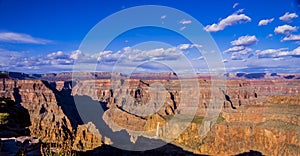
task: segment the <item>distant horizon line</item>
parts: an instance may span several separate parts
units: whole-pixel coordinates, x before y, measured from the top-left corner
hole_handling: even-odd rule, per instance
[[[29,73],[18,71],[14,71],[0,70],[0,73],[18,73],[30,75],[36,74],[37,75],[55,74],[72,73],[115,73],[127,75],[134,74],[157,74],[162,73],[160,74],[167,73],[175,73],[176,75],[193,74],[207,74],[211,75],[216,74],[223,74],[224,73],[213,72],[205,72],[187,73],[178,73],[170,71],[160,72],[140,72],[132,73],[128,74],[119,72],[101,71],[67,71],[57,72],[39,73]],[[225,75],[226,74],[300,74],[300,72],[290,73],[292,72],[285,72],[287,73],[281,72],[224,72]]]

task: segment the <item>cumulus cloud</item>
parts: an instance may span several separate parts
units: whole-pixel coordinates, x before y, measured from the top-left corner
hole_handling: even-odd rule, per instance
[[[235,8],[240,4],[238,3],[234,3],[233,7],[231,8]]]
[[[137,62],[149,61],[166,60],[175,60],[179,58],[182,54],[174,47],[170,48],[166,48],[168,49],[160,48],[150,50],[146,50],[132,49],[128,50],[123,57],[125,59],[127,58],[128,61]]]
[[[181,44],[176,47],[180,50],[187,50],[191,48],[202,48],[202,45],[196,44]]]
[[[290,35],[285,37],[280,41],[284,42],[282,41],[300,41],[300,35]]]
[[[70,54],[70,58],[76,60],[84,56],[82,52],[80,50],[76,50],[74,51]]]
[[[192,46],[189,44],[180,44],[182,45],[178,45],[178,49],[181,50],[186,50],[190,48]]]
[[[298,47],[292,51],[289,55],[295,57],[300,57],[300,46]]]
[[[224,51],[226,53],[240,51],[245,49],[245,47],[243,46],[236,46],[232,47]]]
[[[244,60],[246,56],[247,57],[250,53],[251,54],[252,51],[254,51],[250,48],[242,46],[237,46],[230,48],[227,50],[223,52],[232,52],[231,57],[232,60]]]
[[[279,26],[274,29],[274,32],[278,34],[283,34],[288,35],[292,32],[296,32],[298,29],[299,28],[295,26],[285,25],[287,24],[280,26]]]
[[[244,50],[237,51],[232,53],[231,58],[233,60],[244,60],[245,56],[254,50],[252,50],[252,49],[247,47],[247,48],[242,49]]]
[[[282,56],[283,53],[287,53],[285,52],[289,49],[285,48],[282,48],[278,49],[272,49],[260,50],[256,50],[256,53],[259,58],[275,58],[281,56]]]
[[[93,58],[99,61],[104,62],[111,62],[109,63],[117,61],[122,55],[122,52],[120,51],[115,52],[115,53],[112,51],[102,51],[104,52],[100,52],[97,54],[92,55],[91,58]],[[126,51],[129,51],[130,47],[126,47],[122,50]]]
[[[184,19],[179,22],[179,23],[184,25],[189,24],[193,23],[192,22],[191,20],[186,20]]]
[[[251,18],[244,14],[239,14],[235,13],[229,16],[224,19],[222,19],[219,23],[215,23],[211,25],[207,25],[204,29],[209,32],[217,32],[225,29],[226,27],[241,23],[250,22],[251,20]]]
[[[233,53],[231,57],[231,60],[243,60],[243,59],[242,55],[239,55],[239,53]]]
[[[268,25],[269,23],[273,22],[274,18],[270,18],[272,19],[264,19],[259,21],[258,26]]]
[[[255,35],[251,36],[245,35],[247,36],[242,36],[238,38],[238,39],[231,42],[231,45],[236,46],[250,46],[255,44],[258,40]]]
[[[300,57],[300,46],[296,48],[295,49],[290,51],[286,48],[274,49],[258,50],[257,49],[256,53],[259,58],[277,58],[290,56],[293,57]]]
[[[202,48],[204,46],[197,44],[191,44],[191,48]]]
[[[46,44],[52,42],[49,40],[42,39],[40,38],[36,38],[31,36],[27,34],[18,33],[12,32],[0,32],[0,41],[4,42],[21,43],[38,44]]]
[[[291,22],[292,20],[293,19],[298,17],[299,16],[295,13],[292,13],[286,12],[284,15],[279,18],[281,20],[285,22]]]
[[[247,36],[242,36],[238,38],[238,39],[231,42],[232,47],[224,51],[224,53],[232,53],[231,55],[231,59],[234,60],[244,60],[244,59],[249,53],[253,51],[249,46],[256,44],[256,43],[258,40],[255,35],[251,36],[245,35]]]
[[[52,59],[65,59],[69,58],[69,55],[68,55],[61,51],[56,51],[58,52],[54,52],[47,55],[47,58]]]

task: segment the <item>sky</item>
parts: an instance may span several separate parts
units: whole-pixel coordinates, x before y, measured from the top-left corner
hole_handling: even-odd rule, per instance
[[[87,71],[150,72],[169,71],[206,73],[217,68],[214,64],[224,67],[226,72],[261,72],[300,73],[300,2],[296,0],[228,0],[224,1],[192,0],[163,0],[159,1],[141,0],[114,0],[88,1],[76,0],[72,1],[50,0],[28,0],[24,1],[14,0],[0,0],[0,70],[30,73],[51,73],[77,71]],[[134,7],[152,5],[165,6],[179,11],[174,15],[165,10],[145,10],[132,16],[123,16],[114,23],[106,23],[107,27],[99,27],[99,23],[121,11]],[[152,21],[155,14],[154,23],[158,22],[158,26],[146,26],[133,28],[115,36],[104,49],[99,47],[110,38],[104,34],[112,34],[117,30],[123,28],[127,25]],[[84,47],[88,40],[93,40],[93,45],[97,48],[88,52]],[[200,40],[196,44],[189,37]],[[206,49],[213,49],[210,55],[205,54],[211,52]],[[172,27],[172,30],[165,27]]]

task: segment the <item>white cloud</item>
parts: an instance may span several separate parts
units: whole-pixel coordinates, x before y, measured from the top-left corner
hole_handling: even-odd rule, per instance
[[[273,22],[274,18],[270,18],[272,19],[264,19],[259,21],[258,26],[261,26],[266,25],[272,22]]]
[[[300,57],[300,46],[298,47],[292,51],[289,55],[292,56],[296,57]]]
[[[283,48],[279,49],[271,49],[261,50],[257,50],[256,53],[259,58],[274,58],[279,57],[279,53],[285,52],[287,50],[286,48]]]
[[[191,48],[195,48],[193,47],[198,48],[202,48],[204,46],[197,44],[193,44],[192,43]]]
[[[238,39],[231,42],[232,47],[224,51],[224,53],[227,53],[232,52],[231,57],[232,60],[245,60],[246,55],[253,51],[249,46],[254,45],[258,40],[255,35],[251,36],[245,35],[247,36],[242,36],[238,38]]]
[[[76,50],[71,53],[70,58],[76,60],[84,56],[83,54],[80,50]]]
[[[37,38],[35,38],[27,34],[16,33],[12,32],[0,32],[0,41],[4,42],[21,43],[39,44],[46,44],[51,42],[51,41],[43,39]]]
[[[242,49],[244,50],[237,51],[232,53],[231,58],[233,60],[244,60],[246,55],[253,51],[251,48],[245,47],[247,48]]]
[[[267,38],[268,37],[269,38],[273,37],[273,34],[268,34]]]
[[[284,15],[279,18],[281,20],[285,22],[291,22],[292,20],[293,19],[298,17],[299,16],[295,13],[292,13],[286,12]]]
[[[232,47],[224,51],[226,53],[240,51],[245,49],[245,47],[243,46],[236,46]]]
[[[69,55],[68,55],[61,51],[56,51],[58,52],[54,52],[47,55],[47,58],[52,59],[65,59],[69,58]]]
[[[181,50],[186,50],[190,48],[192,46],[189,44],[180,44],[182,45],[178,45],[178,49]]]
[[[159,18],[164,19],[168,18],[167,17],[166,15],[163,15]]]
[[[196,44],[181,44],[177,46],[177,49],[182,50],[187,50],[191,48],[202,48],[202,45]]]
[[[231,60],[243,60],[242,54],[241,56],[239,53],[233,53],[231,57]]]
[[[290,51],[286,48],[274,49],[258,50],[257,49],[256,53],[259,58],[277,58],[290,56],[293,57],[300,57],[300,46],[296,48],[295,49]]]
[[[300,35],[290,35],[285,37],[280,41],[300,41]]]
[[[94,58],[99,61],[104,62],[114,62],[118,60],[122,55],[121,51],[116,51],[118,52],[113,53],[113,51],[102,51],[104,52],[100,52],[97,54],[92,55],[91,57]],[[127,51],[128,51],[132,48],[129,47],[126,47],[122,50]]]
[[[133,64],[131,63],[138,62],[152,61],[156,61],[165,60],[163,61],[177,60],[182,54],[178,50],[176,47],[166,48],[168,49],[160,48],[148,50],[145,50],[133,49],[129,47],[127,48],[126,48],[124,53],[120,56],[121,58],[119,59],[121,63],[128,65]]]
[[[235,14],[239,14],[245,11],[243,10],[245,9],[238,9],[235,13]]]
[[[123,50],[115,52],[109,51],[103,51],[98,53],[92,54],[83,53],[78,50],[68,53],[60,51],[54,52],[47,54],[36,56],[27,56],[20,52],[14,52],[2,49],[0,49],[1,54],[0,57],[0,67],[6,70],[13,71],[20,71],[34,73],[52,72],[71,71],[73,70],[73,64],[76,62],[80,63],[80,69],[75,70],[90,70],[90,67],[96,64],[101,64],[101,71],[112,71],[114,66],[117,62],[122,65],[122,69],[125,69],[134,66],[138,64],[143,64],[146,62],[165,61],[170,63],[182,70],[187,67],[178,62],[178,59],[183,55],[178,49],[179,46],[167,48],[160,48],[147,50],[143,50],[135,49],[128,47],[123,48]],[[161,65],[155,67],[147,63],[140,68],[147,70],[160,71],[164,70]],[[186,47],[192,48],[201,45],[190,44]]]
[[[238,39],[231,42],[231,45],[236,46],[250,46],[255,44],[258,40],[255,35],[251,36],[245,35],[247,36],[242,36],[238,38]]]
[[[240,4],[238,3],[234,3],[233,7],[231,8],[235,8]]]
[[[274,61],[277,61],[284,60],[284,58],[273,58]]]
[[[251,48],[246,47],[246,48],[235,53],[241,54],[239,55],[244,55],[248,54],[253,51]]]
[[[294,26],[286,25],[287,24],[280,26],[279,26],[274,29],[274,32],[278,34],[283,34],[287,35],[291,33],[292,32],[294,32],[298,30],[298,27]]]
[[[182,31],[186,29],[186,26],[184,26],[180,28],[180,31]]]
[[[235,14],[237,13],[233,14],[229,16],[224,19],[223,19],[218,23],[217,24],[215,23],[211,25],[207,25],[204,29],[209,32],[215,32],[223,30],[227,27],[230,26],[240,23],[249,22],[251,21],[251,18],[244,14]]]
[[[192,22],[191,20],[184,20],[184,19],[179,22],[179,23],[184,25],[189,24],[193,23]]]

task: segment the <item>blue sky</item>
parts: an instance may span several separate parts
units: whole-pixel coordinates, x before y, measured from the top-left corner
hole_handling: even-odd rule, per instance
[[[17,71],[28,73],[42,73],[72,71],[74,62],[81,58],[85,59],[80,63],[88,65],[91,61],[98,62],[97,71],[111,71],[120,58],[128,60],[133,57],[147,62],[139,62],[143,64],[138,70],[145,71],[162,71],[164,67],[152,61],[158,59],[172,60],[174,64],[180,64],[176,58],[184,54],[197,72],[207,72],[206,60],[201,54],[201,48],[197,48],[206,45],[195,45],[177,33],[169,30],[153,27],[138,28],[125,32],[113,40],[104,51],[100,51],[93,54],[86,54],[82,51],[78,50],[82,41],[90,30],[99,22],[108,16],[127,8],[144,5],[159,5],[166,6],[180,10],[190,15],[205,27],[198,30],[209,32],[219,48],[224,65],[227,72],[260,72],[299,73],[300,55],[300,10],[299,3],[295,0],[228,0],[224,1],[174,0],[151,1],[147,0],[123,0],[81,1],[77,0],[73,1],[45,0],[46,1],[32,0],[23,1],[13,0],[0,0],[0,64],[1,70]],[[195,21],[188,19],[174,20],[162,12],[158,19],[164,24],[172,23],[182,32],[190,30]],[[136,45],[149,41],[157,41],[169,44],[164,47],[160,44],[143,49],[140,45],[137,49]],[[123,22],[129,22],[135,19],[120,19],[120,28]],[[148,15],[152,12],[145,12],[145,21]],[[124,53],[131,53],[124,58]]]

